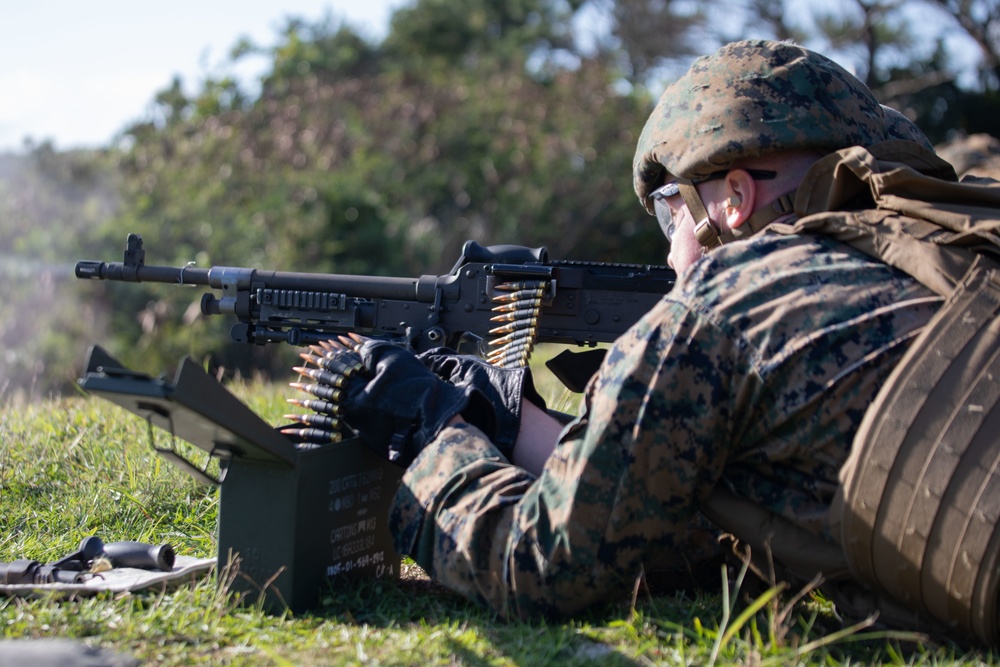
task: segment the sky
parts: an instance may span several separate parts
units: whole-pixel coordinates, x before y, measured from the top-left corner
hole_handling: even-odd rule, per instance
[[[232,46],[244,35],[263,46],[273,46],[286,16],[297,16],[314,23],[328,15],[346,21],[367,37],[380,38],[386,33],[392,10],[405,4],[405,0],[285,0],[276,3],[259,0],[173,0],[150,3],[137,0],[0,0],[0,95],[0,152],[22,152],[26,137],[37,143],[50,140],[57,150],[105,146],[130,123],[144,119],[155,94],[180,75],[186,92],[194,93],[207,74],[221,71]],[[260,59],[237,72],[251,81],[264,68]]]
[[[51,141],[57,150],[106,146],[128,125],[148,118],[154,94],[169,86],[175,75],[181,77],[187,93],[196,93],[207,74],[222,72],[230,50],[243,35],[264,46],[274,46],[285,18],[293,15],[314,23],[329,15],[346,21],[364,35],[377,40],[385,35],[392,11],[411,0],[284,0],[276,3],[263,0],[171,0],[154,3],[127,0],[0,0],[0,125],[0,153],[24,151],[26,137],[34,142]],[[249,83],[265,70],[264,58],[256,58],[236,72]]]

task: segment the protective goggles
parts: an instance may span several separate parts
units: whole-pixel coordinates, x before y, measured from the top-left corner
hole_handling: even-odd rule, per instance
[[[669,181],[662,186],[651,192],[649,196],[653,201],[654,209],[658,222],[665,237],[672,242],[678,226],[674,221],[671,213],[671,209],[667,201],[669,198],[677,196],[681,193],[680,184],[676,181]],[[768,170],[745,169],[754,180],[770,180],[775,178],[778,173]],[[690,182],[694,185],[724,178],[731,170],[714,172],[703,178]]]

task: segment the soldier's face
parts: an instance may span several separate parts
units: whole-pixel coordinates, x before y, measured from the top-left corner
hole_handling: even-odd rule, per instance
[[[704,255],[704,249],[694,235],[695,220],[680,194],[666,198],[665,202],[670,208],[673,230],[667,261],[668,265],[680,274]],[[719,180],[700,184],[696,187],[713,222],[717,222],[721,211],[721,205],[716,201],[718,193],[721,189]]]
[[[680,208],[674,215],[676,230],[670,244],[667,264],[679,274],[703,256],[703,249],[694,236],[694,221],[687,206],[681,202]]]

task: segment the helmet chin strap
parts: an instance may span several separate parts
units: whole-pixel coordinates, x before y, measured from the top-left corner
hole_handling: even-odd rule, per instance
[[[794,212],[795,190],[779,196],[771,205],[755,211],[744,223],[735,229],[725,228],[720,230],[710,219],[706,208],[693,182],[689,179],[677,178],[678,189],[695,222],[694,234],[697,240],[706,251],[733,241],[751,237],[779,217]]]

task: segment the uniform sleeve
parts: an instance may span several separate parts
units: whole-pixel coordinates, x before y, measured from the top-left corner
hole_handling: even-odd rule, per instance
[[[730,334],[678,303],[665,300],[616,343],[585,393],[583,414],[566,428],[539,478],[507,462],[480,431],[469,425],[447,427],[407,470],[394,503],[391,521],[399,551],[410,555],[436,580],[468,597],[482,601],[499,612],[512,615],[571,614],[598,601],[622,596],[632,585],[641,565],[668,556],[681,541],[691,517],[723,472],[729,447],[740,428],[734,416],[754,392],[756,377]]]

